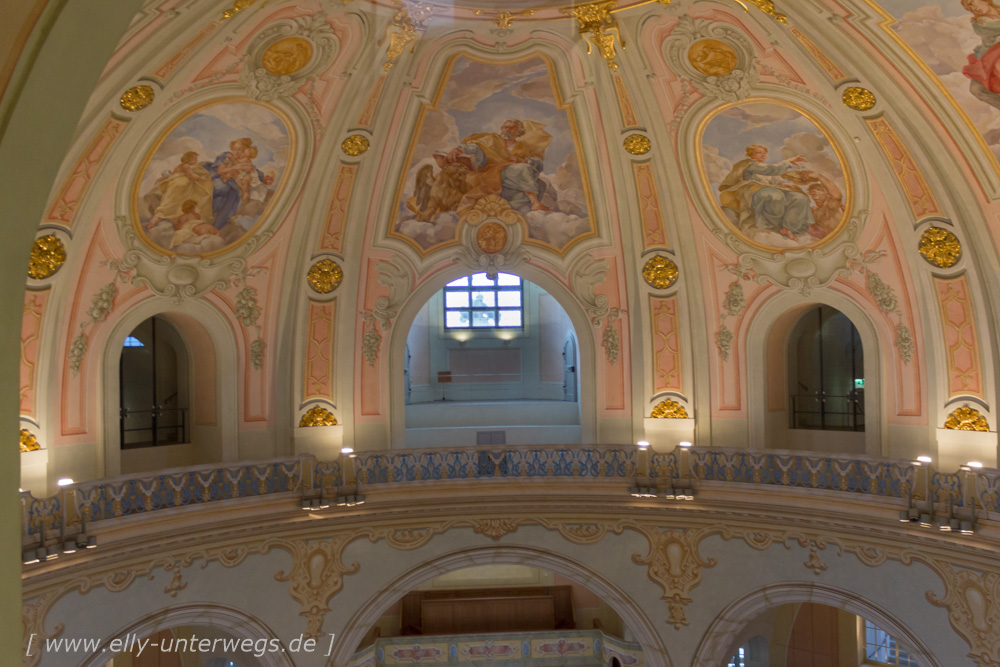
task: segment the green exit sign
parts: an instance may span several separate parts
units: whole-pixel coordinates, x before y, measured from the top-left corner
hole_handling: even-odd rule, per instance
[[[863,389],[865,385],[865,380],[862,378],[858,378],[854,380],[854,384],[855,388],[859,389]]]

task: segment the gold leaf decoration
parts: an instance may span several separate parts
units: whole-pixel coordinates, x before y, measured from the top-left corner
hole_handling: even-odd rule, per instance
[[[46,278],[56,273],[66,260],[67,254],[62,242],[56,235],[46,235],[36,239],[30,252],[28,275],[32,278],[38,280]]]
[[[687,419],[688,415],[685,408],[677,402],[668,399],[660,402],[652,411],[649,418],[664,419]]]
[[[302,416],[300,423],[300,427],[307,427],[328,426],[337,425],[338,423],[335,417],[331,412],[320,406],[315,406]]]
[[[40,450],[41,448],[35,435],[26,429],[20,429],[20,453]]]
[[[501,30],[510,30],[513,18],[518,17],[529,17],[534,15],[535,9],[526,9],[521,11],[513,12],[505,10],[500,10],[492,14],[496,27]],[[482,9],[475,9],[473,13],[477,16],[489,15],[488,12]]]
[[[310,268],[307,276],[307,280],[311,288],[319,294],[328,294],[337,288],[343,279],[343,271],[337,263],[329,259],[325,259],[318,262]]]
[[[656,289],[665,289],[673,285],[677,280],[679,273],[678,268],[674,262],[665,256],[657,255],[648,260],[643,267],[642,274],[647,284]]]
[[[615,43],[616,34],[623,49],[625,44],[621,37],[617,21],[611,12],[616,8],[616,0],[601,0],[596,2],[562,10],[576,18],[579,24],[579,31],[581,35],[590,36],[587,45],[587,54],[592,53],[592,44],[597,47],[599,53],[606,61],[612,72],[617,70]]]
[[[850,108],[859,111],[867,111],[873,108],[876,102],[876,96],[869,90],[862,87],[850,87],[844,90],[842,97],[843,103]]]
[[[358,156],[366,152],[370,147],[369,139],[362,135],[353,135],[346,138],[341,145],[342,151],[346,154],[353,157]]]
[[[632,134],[625,138],[623,145],[626,151],[633,155],[643,155],[649,152],[651,148],[651,142],[649,138],[643,135],[637,134]]]
[[[120,99],[120,106],[127,111],[134,112],[146,108],[153,102],[155,95],[154,89],[147,85],[137,85],[126,90],[122,95]]]
[[[384,71],[388,72],[405,49],[406,45],[416,41],[419,33],[425,30],[434,10],[430,5],[419,3],[412,3],[406,6],[400,1],[397,5],[397,12],[387,28],[386,33],[388,44],[386,54],[387,60],[384,66]],[[392,32],[393,28],[399,32]],[[409,51],[413,51],[412,44]]]
[[[517,529],[517,522],[510,519],[481,519],[474,522],[473,526],[476,533],[486,535],[497,541],[503,535],[513,532]]]
[[[962,253],[962,247],[956,235],[949,230],[938,227],[929,227],[921,236],[918,248],[919,252],[928,263],[943,268],[950,268],[958,262]]]
[[[944,424],[944,429],[971,431],[979,431],[984,432],[989,431],[989,425],[987,419],[978,411],[968,406],[964,406],[955,410],[949,415]]]
[[[235,0],[232,7],[223,12],[223,14],[220,20],[224,21],[234,17],[234,16],[252,5],[257,0]]]
[[[742,3],[743,1],[748,2],[756,7],[761,11],[770,16],[779,23],[783,24],[787,24],[787,16],[777,11],[773,0],[736,0]]]
[[[698,550],[698,546],[707,533],[707,529],[697,530],[662,530],[655,528],[648,528],[643,531],[649,543],[649,553],[645,556],[633,554],[632,559],[636,564],[647,565],[649,578],[663,588],[662,600],[667,601],[669,613],[668,623],[679,629],[689,623],[686,617],[685,606],[692,601],[690,594],[693,588],[699,584],[702,578],[702,568],[716,566],[716,559],[702,557]]]

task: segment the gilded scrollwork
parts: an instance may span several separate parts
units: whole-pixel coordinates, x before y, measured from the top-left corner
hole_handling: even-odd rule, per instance
[[[341,149],[347,156],[356,157],[362,155],[370,149],[370,141],[366,136],[357,134],[346,137],[341,144]]]
[[[1000,625],[1000,575],[994,572],[978,573],[968,570],[957,571],[951,563],[938,562],[936,567],[945,584],[945,597],[939,597],[932,591],[926,591],[926,597],[932,605],[948,608],[950,624],[969,644],[972,651],[969,655],[978,665],[991,666],[1000,665],[1000,634],[996,630]]]
[[[677,282],[679,274],[679,270],[676,264],[670,259],[662,255],[655,255],[645,263],[642,271],[642,275],[647,284],[655,289],[665,289],[670,287]]]
[[[126,90],[120,98],[119,103],[122,108],[129,112],[133,112],[138,111],[147,107],[154,101],[155,95],[154,89],[147,85],[136,85]]]
[[[256,0],[234,0],[232,6],[223,12],[220,20],[224,21],[232,18],[242,11],[248,8],[256,2]]]
[[[324,14],[320,12],[312,15],[276,21],[268,25],[256,35],[247,48],[243,66],[239,74],[239,80],[251,98],[266,101],[293,95],[331,64],[335,56],[337,48],[337,39]]]
[[[650,418],[663,419],[684,419],[688,418],[688,414],[684,406],[677,402],[672,400],[666,399],[657,404],[651,412]]]
[[[941,268],[950,268],[956,264],[961,257],[962,251],[961,243],[955,234],[949,230],[938,227],[929,227],[921,236],[918,248],[919,253],[928,263]]]
[[[511,30],[513,19],[520,17],[529,17],[535,14],[535,9],[526,9],[514,12],[506,10],[500,10],[493,12],[477,8],[473,13],[477,16],[492,16],[494,24],[499,32],[506,34]]]
[[[51,234],[36,238],[30,253],[28,274],[30,278],[37,280],[48,278],[57,272],[65,262],[67,257],[66,249],[59,237]]]
[[[383,67],[386,73],[393,66],[408,44],[412,44],[409,51],[413,52],[413,43],[426,28],[427,24],[436,9],[429,5],[417,2],[405,3],[401,0],[395,5],[397,10],[386,31],[386,35],[388,42],[386,53],[386,62]]]
[[[339,424],[336,418],[329,410],[317,405],[312,408],[301,417],[299,424],[300,427],[308,427],[331,426]]]
[[[617,20],[612,13],[616,7],[618,0],[598,0],[600,1],[568,8],[562,10],[578,20],[580,34],[589,37],[587,44],[587,53],[591,54],[595,45],[598,52],[606,61],[610,69],[615,72],[619,65],[615,62],[616,52],[615,44],[616,38],[624,49],[625,45],[618,28]]]
[[[955,410],[948,416],[943,425],[945,429],[971,431],[979,431],[984,432],[989,431],[988,419],[977,410],[966,405]]]
[[[651,141],[647,136],[639,134],[631,134],[624,139],[623,144],[624,149],[631,155],[644,155],[650,151],[652,146]]]
[[[761,11],[770,16],[777,22],[783,24],[787,24],[787,16],[778,11],[773,0],[742,0],[755,6]]]
[[[869,90],[862,87],[853,86],[845,89],[842,95],[842,100],[845,105],[853,110],[862,111],[867,111],[873,108],[876,103],[876,96]]]
[[[335,290],[341,283],[344,275],[341,267],[334,261],[330,259],[323,259],[312,266],[309,270],[307,276],[307,281],[311,289],[319,294],[327,294]]]
[[[682,16],[679,22],[664,43],[665,55],[673,71],[679,72],[696,90],[710,97],[729,102],[735,102],[749,97],[759,77],[753,45],[744,33],[727,23]]]
[[[486,535],[496,540],[505,535],[516,531],[518,525],[515,520],[502,518],[476,520],[473,524],[473,528],[476,533]]]
[[[669,623],[677,629],[689,624],[685,612],[686,605],[691,602],[690,591],[701,582],[703,567],[714,567],[717,563],[715,559],[702,557],[698,552],[699,543],[712,529],[688,530],[679,530],[647,528],[643,531],[649,543],[650,550],[647,555],[633,554],[632,559],[634,563],[648,565],[648,577],[663,588],[663,599],[667,601],[669,610]]]
[[[281,570],[274,575],[276,581],[290,583],[290,596],[302,606],[299,614],[307,620],[306,636],[314,638],[320,635],[325,614],[329,611],[328,601],[343,588],[343,575],[359,572],[361,565],[356,562],[346,566],[343,561],[343,552],[347,545],[358,537],[353,533],[342,533],[328,539],[312,540],[305,539],[287,540],[270,540],[264,544],[262,552],[267,553],[274,548],[285,550],[292,556],[292,566],[289,571]]]
[[[19,429],[19,444],[21,453],[40,450],[41,448],[36,436],[26,429]]]

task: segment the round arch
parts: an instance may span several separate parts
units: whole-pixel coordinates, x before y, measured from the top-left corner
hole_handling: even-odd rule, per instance
[[[208,626],[222,628],[241,640],[249,639],[256,643],[266,639],[268,647],[279,640],[269,627],[256,618],[240,610],[224,605],[207,603],[180,605],[152,613],[136,620],[111,634],[92,655],[81,662],[79,667],[102,667],[108,660],[110,642],[114,639],[130,635],[142,638],[163,630],[179,626]],[[257,658],[264,667],[295,667],[287,652],[268,650]]]
[[[107,478],[121,474],[120,466],[121,440],[118,428],[120,394],[119,377],[119,366],[124,339],[141,323],[152,316],[160,316],[176,328],[185,344],[188,358],[193,369],[214,369],[212,378],[191,382],[192,386],[200,386],[214,393],[215,412],[221,461],[234,461],[238,459],[238,373],[237,344],[228,321],[218,310],[202,301],[185,300],[176,304],[166,298],[151,298],[137,304],[124,313],[106,338],[102,359],[99,394],[103,403],[98,431],[98,441],[105,443],[97,454],[104,459],[98,466]],[[196,392],[192,398],[192,405],[198,400]]]
[[[768,299],[753,316],[746,333],[746,349],[762,350],[763,354],[747,355],[747,377],[749,441],[750,448],[763,448],[767,438],[767,417],[769,413],[768,393],[771,383],[780,381],[784,384],[783,375],[778,377],[786,368],[790,332],[802,314],[812,307],[826,305],[836,309],[848,317],[859,332],[864,352],[865,402],[865,454],[871,456],[881,456],[887,438],[882,391],[884,372],[880,361],[884,355],[877,326],[864,308],[844,294],[828,289],[815,291],[807,298],[798,293],[785,291]]]
[[[766,586],[750,593],[726,607],[707,629],[698,647],[692,667],[715,667],[725,664],[735,650],[734,644],[743,628],[768,609],[786,604],[810,602],[829,606],[844,610],[871,621],[905,643],[912,650],[911,654],[921,666],[941,667],[941,663],[935,658],[924,642],[897,619],[872,602],[853,593],[829,586],[812,583],[795,583]]]
[[[648,667],[672,667],[666,648],[652,623],[645,613],[616,586],[594,570],[565,556],[535,548],[494,546],[458,551],[415,566],[361,605],[346,626],[328,663],[329,667],[347,664],[366,632],[390,605],[421,584],[446,572],[482,565],[505,564],[527,565],[558,573],[584,586],[603,600],[620,616],[633,635],[636,642],[642,645]]]
[[[428,300],[448,283],[478,270],[461,264],[457,264],[436,274],[412,292],[401,306],[391,333],[388,368],[390,373],[389,380],[390,446],[401,446],[405,441],[405,378],[391,369],[403,369],[406,359],[406,344],[409,331],[419,311]],[[572,324],[577,341],[580,366],[579,378],[596,378],[596,343],[589,320],[572,293],[548,273],[526,264],[521,264],[515,269],[505,271],[538,285],[552,296],[566,312]],[[594,444],[597,440],[597,395],[595,383],[578,380],[582,444]]]

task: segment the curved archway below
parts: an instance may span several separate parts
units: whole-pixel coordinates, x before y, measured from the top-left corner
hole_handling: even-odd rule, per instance
[[[725,665],[736,649],[735,645],[742,630],[762,613],[772,608],[787,604],[810,602],[844,610],[873,622],[904,642],[910,650],[910,655],[923,667],[942,667],[920,638],[913,633],[894,617],[872,602],[853,593],[830,586],[810,583],[795,583],[767,586],[759,589],[732,603],[721,612],[705,633],[692,663],[692,667],[715,667]]]
[[[458,551],[415,566],[362,604],[346,626],[328,663],[330,667],[347,664],[370,626],[375,623],[386,608],[419,585],[444,573],[460,569],[484,565],[505,564],[529,565],[554,572],[584,586],[600,597],[618,614],[637,642],[642,645],[648,667],[672,667],[666,649],[652,623],[642,610],[617,587],[597,572],[582,564],[566,557],[536,548],[497,546]]]
[[[161,631],[180,626],[208,626],[222,629],[240,640],[250,640],[258,646],[276,646],[280,639],[263,623],[249,614],[228,606],[208,603],[180,605],[147,615],[121,628],[104,641],[95,653],[81,662],[79,667],[104,667],[110,655],[114,654],[111,645],[115,638],[136,637],[143,638]],[[295,667],[287,652],[278,650],[257,651],[253,653],[262,667]]]

